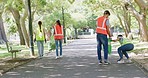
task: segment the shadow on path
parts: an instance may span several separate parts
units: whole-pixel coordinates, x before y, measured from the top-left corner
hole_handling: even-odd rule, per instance
[[[63,47],[63,57],[59,59],[55,59],[55,52],[50,53],[46,55],[43,59],[39,59],[31,62],[25,65],[8,72],[1,77],[3,78],[147,78],[141,70],[132,63],[130,64],[117,64],[116,61],[118,57],[115,51],[114,53],[113,51],[112,55],[109,56],[111,64],[109,65],[98,65],[96,51],[96,43],[95,39],[80,39],[82,40],[77,40],[73,42],[68,45]]]

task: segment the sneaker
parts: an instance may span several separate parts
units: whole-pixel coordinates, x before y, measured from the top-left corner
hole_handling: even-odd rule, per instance
[[[60,59],[61,58],[64,56],[60,55]]]
[[[56,56],[56,59],[60,58],[58,57],[60,56]]]
[[[129,59],[128,58],[126,62],[128,63],[132,63],[133,62]]]
[[[106,65],[111,64],[107,61],[104,61],[105,66]]]
[[[120,63],[118,64],[124,63],[124,60],[118,60],[117,63]]]
[[[102,64],[102,61],[99,61],[98,65],[99,63],[99,65]]]

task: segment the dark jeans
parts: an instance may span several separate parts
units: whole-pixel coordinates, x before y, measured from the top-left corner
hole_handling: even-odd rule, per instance
[[[123,59],[123,53],[128,60],[129,57],[127,53],[127,51],[130,51],[134,49],[134,45],[130,43],[128,44],[123,45],[118,48],[118,53],[120,57],[121,58],[117,61],[121,61],[119,60]]]
[[[103,47],[101,47],[103,44],[104,56],[104,61],[107,61],[108,59],[108,40],[107,35],[97,33],[97,48],[98,60],[101,61],[102,61],[101,52],[101,48]]]
[[[58,46],[60,46],[60,57],[62,54],[62,40],[55,40],[56,48],[56,56],[59,56],[58,51]]]

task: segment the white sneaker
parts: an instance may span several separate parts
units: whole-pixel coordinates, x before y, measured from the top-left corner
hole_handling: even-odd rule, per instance
[[[132,63],[133,62],[129,59],[128,58],[126,62],[128,63]]]
[[[60,59],[61,58],[64,56],[60,55]]]
[[[121,60],[119,61],[116,62],[120,64],[124,63],[124,60]]]
[[[56,56],[56,59],[60,58],[58,57],[60,56]]]

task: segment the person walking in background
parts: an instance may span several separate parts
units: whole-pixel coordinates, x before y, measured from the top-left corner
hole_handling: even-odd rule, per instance
[[[132,62],[130,59],[128,54],[127,51],[130,51],[134,49],[134,45],[130,42],[132,41],[128,41],[130,40],[122,37],[124,36],[121,35],[118,35],[116,40],[111,40],[115,42],[118,41],[120,41],[118,42],[122,45],[118,48],[118,53],[120,57],[117,61],[117,63],[125,63],[123,59],[123,56],[124,54],[127,59],[128,64],[129,63]]]
[[[51,34],[50,27],[48,27],[46,32],[46,36],[48,47],[49,52],[51,48],[50,44],[50,40]]]
[[[60,22],[60,20],[57,20],[55,25],[54,28],[54,36],[56,47],[56,59],[59,59],[57,58],[62,57],[62,46],[63,32],[63,27]],[[60,46],[60,57],[58,51],[58,50],[58,46]]]
[[[104,64],[109,64],[108,59],[108,40],[107,36],[108,34],[110,38],[111,36],[110,29],[109,24],[110,26],[108,16],[110,16],[110,13],[107,9],[105,12],[104,10],[104,15],[102,16],[97,19],[97,24],[96,22],[97,26],[96,30],[97,38],[97,48],[98,60],[99,64],[102,64],[101,49],[103,47],[101,47],[103,44],[104,56]]]
[[[38,26],[35,32],[35,38],[37,42],[38,51],[39,57],[40,58],[44,57],[43,56],[44,48],[44,40],[46,43],[45,35],[45,31],[42,25],[42,22],[40,21],[38,21]]]

